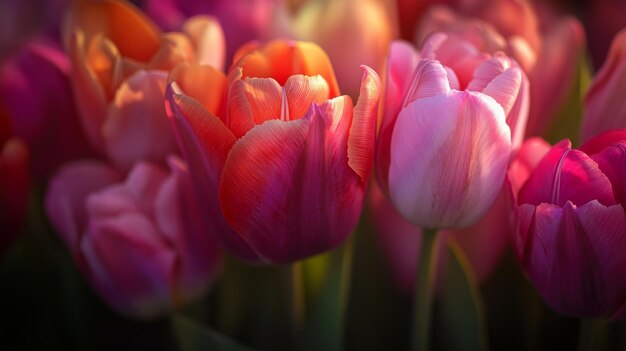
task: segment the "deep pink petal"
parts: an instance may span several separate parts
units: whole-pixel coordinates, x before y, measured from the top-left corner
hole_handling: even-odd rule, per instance
[[[288,122],[268,121],[252,130],[236,143],[227,160],[222,178],[220,197],[224,214],[231,226],[268,262],[286,263],[330,249],[346,238],[357,222],[364,196],[364,187],[359,177],[348,165],[347,153],[348,133],[353,109],[350,99],[344,96],[312,108],[304,119]]]
[[[576,205],[581,206],[595,199],[601,203],[607,205],[615,204],[611,183],[598,167],[597,163],[584,153],[578,150],[569,149],[566,144],[560,143],[552,148],[537,166],[526,183],[519,192],[518,204],[526,203],[536,205],[547,203],[562,206],[569,200]]]
[[[396,207],[403,216],[415,224],[435,228],[448,228],[468,226],[478,220],[492,204],[501,188],[494,185],[503,183],[511,149],[509,129],[505,122],[502,107],[493,100],[479,93],[453,91],[448,94],[416,100],[401,112],[395,127],[391,147],[391,164],[389,172],[390,196]]]
[[[550,149],[551,145],[541,138],[534,137],[526,140],[518,150],[514,158],[509,166],[508,175],[509,180],[511,183],[513,193],[516,197],[524,184],[528,179],[535,168]]]
[[[592,159],[597,162],[599,168],[607,177],[611,183],[614,197],[616,202],[622,204],[626,209],[626,138],[620,143],[616,143],[606,148],[599,153],[591,156]]]

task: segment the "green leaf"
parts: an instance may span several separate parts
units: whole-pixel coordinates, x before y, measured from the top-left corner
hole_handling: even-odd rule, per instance
[[[174,331],[179,341],[181,351],[209,350],[218,351],[252,351],[253,349],[247,347],[239,344],[233,340],[221,334],[182,315],[178,314],[172,317]]]
[[[483,304],[478,287],[477,280],[467,259],[462,250],[454,239],[448,238],[448,258],[443,290],[440,296],[440,319],[442,326],[441,349],[446,350],[487,350],[486,329]]]

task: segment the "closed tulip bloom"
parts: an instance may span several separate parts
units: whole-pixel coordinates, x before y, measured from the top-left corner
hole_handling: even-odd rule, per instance
[[[387,91],[383,119],[379,133],[377,161],[378,178],[384,191],[388,193],[396,209],[408,220],[417,226],[435,228],[458,228],[470,226],[480,219],[493,204],[503,184],[512,148],[521,143],[527,115],[528,95],[525,75],[514,60],[500,53],[491,57],[479,52],[468,42],[438,33],[428,40],[419,54],[408,44],[394,43],[391,49],[387,74]]]
[[[585,112],[582,130],[582,139],[585,141],[605,131],[617,128],[626,128],[626,102],[624,102],[623,93],[626,88],[626,29],[618,33],[614,38],[606,60],[601,68],[594,77],[588,90],[585,97]]]
[[[169,161],[169,171],[149,162],[137,162],[124,181],[120,173],[106,164],[93,161],[85,161],[68,164],[62,168],[50,184],[46,199],[48,217],[70,251],[79,268],[94,288],[110,306],[122,314],[137,318],[152,318],[175,310],[183,304],[204,294],[217,273],[220,256],[217,244],[207,226],[208,218],[199,212],[186,165],[179,159],[172,157]]]
[[[542,297],[551,308],[565,315],[588,318],[605,317],[620,319],[626,317],[626,282],[620,278],[626,268],[626,258],[623,254],[626,249],[626,130],[615,130],[598,136],[590,140],[579,149],[572,149],[567,139],[551,148],[534,170],[519,193],[519,230],[514,241],[517,256],[522,267]]]
[[[70,62],[58,43],[48,38],[39,37],[27,42],[17,51],[6,60],[0,69],[0,102],[5,106],[7,115],[10,121],[13,136],[17,137],[26,142],[30,153],[30,168],[34,176],[41,181],[45,181],[61,163],[75,159],[89,157],[95,155],[81,128],[70,85]]]
[[[176,150],[176,143],[164,110],[163,99],[168,72],[181,63],[208,64],[221,70],[223,64],[224,48],[223,34],[215,19],[201,17],[189,19],[182,27],[182,32],[162,33],[150,19],[129,3],[122,1],[109,0],[105,1],[85,1],[77,2],[65,22],[65,42],[72,65],[72,86],[83,128],[90,142],[121,169],[128,170],[138,159],[164,163],[167,156]]]
[[[232,231],[224,233],[227,244],[238,237],[262,262],[287,263],[331,249],[343,241],[355,227],[359,218],[374,156],[374,138],[379,89],[378,75],[364,66],[360,97],[355,107],[349,96],[340,96],[332,67],[326,54],[317,46],[311,43],[284,41],[275,41],[262,46],[251,44],[235,55],[237,62],[229,72],[226,108],[210,111],[206,109],[207,101],[196,98],[202,92],[172,83],[167,95],[171,118],[175,124],[183,152],[189,160],[196,184],[213,203],[207,206],[207,212],[215,214],[221,212]],[[241,249],[231,244],[230,249],[238,256],[249,259]],[[206,84],[210,88],[219,84]]]

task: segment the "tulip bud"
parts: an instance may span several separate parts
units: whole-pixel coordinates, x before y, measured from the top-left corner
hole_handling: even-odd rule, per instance
[[[75,159],[93,156],[95,152],[90,146],[81,128],[70,85],[70,64],[68,58],[57,43],[47,38],[38,38],[28,42],[7,60],[0,69],[0,99],[5,107],[12,129],[12,134],[25,142],[30,150],[30,168],[35,176],[42,181],[52,175],[58,166],[64,162]]]
[[[596,135],[608,130],[618,128],[626,128],[626,104],[623,98],[623,92],[626,87],[626,29],[618,33],[615,37],[613,41],[606,60],[601,68],[594,77],[589,87],[585,97],[585,111],[584,120],[582,128],[582,137],[583,141],[589,140]]]
[[[626,186],[626,130],[618,130],[597,136],[578,149],[571,149],[569,141],[565,140],[554,146],[541,160],[518,195],[519,215],[519,229],[514,241],[517,256],[522,267],[542,297],[551,308],[562,314],[585,318],[608,317],[619,319],[626,317],[626,283],[620,277],[626,268],[626,261],[622,253],[626,250],[626,198],[624,190]]]
[[[92,161],[85,161],[66,165],[52,181],[47,194],[46,207],[50,220],[71,252],[78,266],[97,292],[118,312],[137,318],[152,318],[174,310],[184,303],[203,295],[216,274],[220,256],[216,243],[207,227],[208,218],[199,213],[186,164],[172,156],[169,160],[170,172],[151,163],[139,162],[132,169],[124,182],[117,171],[105,164]]]
[[[420,54],[404,43],[394,43],[390,52],[384,116],[379,134],[377,169],[381,186],[389,195],[397,210],[408,220],[418,226],[436,228],[459,228],[472,225],[483,216],[493,203],[503,184],[512,148],[521,144],[527,116],[528,94],[525,75],[515,62],[502,54],[489,57],[475,49],[472,44],[454,36],[450,37],[439,33],[428,39]],[[406,71],[414,72],[407,77]]]
[[[208,111],[205,106],[216,106],[188,75],[181,88],[175,81],[171,84],[167,94],[168,113],[175,127],[181,148],[190,165],[198,190],[206,200],[205,211],[213,215],[222,213],[231,230],[222,232],[222,240],[230,251],[242,258],[277,263],[287,263],[331,249],[343,241],[356,226],[361,211],[373,161],[375,128],[379,89],[378,75],[364,65],[359,101],[354,107],[349,96],[340,96],[332,67],[326,54],[314,43],[275,41],[262,46],[254,43],[242,48],[235,56],[237,62],[229,73],[225,108]],[[205,72],[196,79],[207,79],[205,86],[214,89],[222,87],[219,75]],[[225,115],[215,116],[223,110]]]

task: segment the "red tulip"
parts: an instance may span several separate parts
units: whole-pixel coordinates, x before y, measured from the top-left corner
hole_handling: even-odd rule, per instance
[[[207,227],[208,219],[199,212],[186,165],[176,157],[169,158],[170,172],[148,162],[138,162],[124,181],[120,173],[106,164],[93,161],[84,161],[65,165],[51,182],[46,199],[46,209],[52,223],[71,252],[78,266],[97,292],[118,312],[137,318],[152,318],[178,308],[184,303],[203,295],[216,274],[220,256],[216,243]]]
[[[620,278],[626,268],[626,212],[626,130],[616,130],[596,137],[578,149],[571,149],[569,141],[565,140],[554,146],[543,158],[520,191],[518,199],[520,225],[515,241],[516,252],[523,269],[547,304],[559,313],[583,318],[598,317],[624,318],[626,314],[626,281]]]
[[[255,44],[242,48],[235,57],[237,62],[229,74],[225,108],[206,109],[211,103],[201,93],[211,88],[219,97],[220,82],[216,75],[205,83],[205,89],[197,89],[187,81],[188,88],[172,83],[167,95],[170,117],[176,127],[181,147],[190,164],[196,185],[207,201],[206,211],[216,217],[221,212],[232,230],[223,232],[223,241],[232,252],[245,259],[258,259],[275,263],[287,263],[331,249],[344,240],[355,227],[359,218],[373,160],[375,126],[379,90],[378,75],[368,67],[364,67],[360,97],[355,107],[349,96],[340,96],[331,65],[325,53],[313,43],[276,41],[260,47]],[[203,81],[195,81],[197,87]]]
[[[616,35],[613,41],[606,60],[601,68],[594,77],[589,87],[585,97],[585,112],[582,130],[582,139],[585,141],[605,131],[617,128],[626,128],[626,103],[624,102],[623,93],[626,88],[626,28]]]

